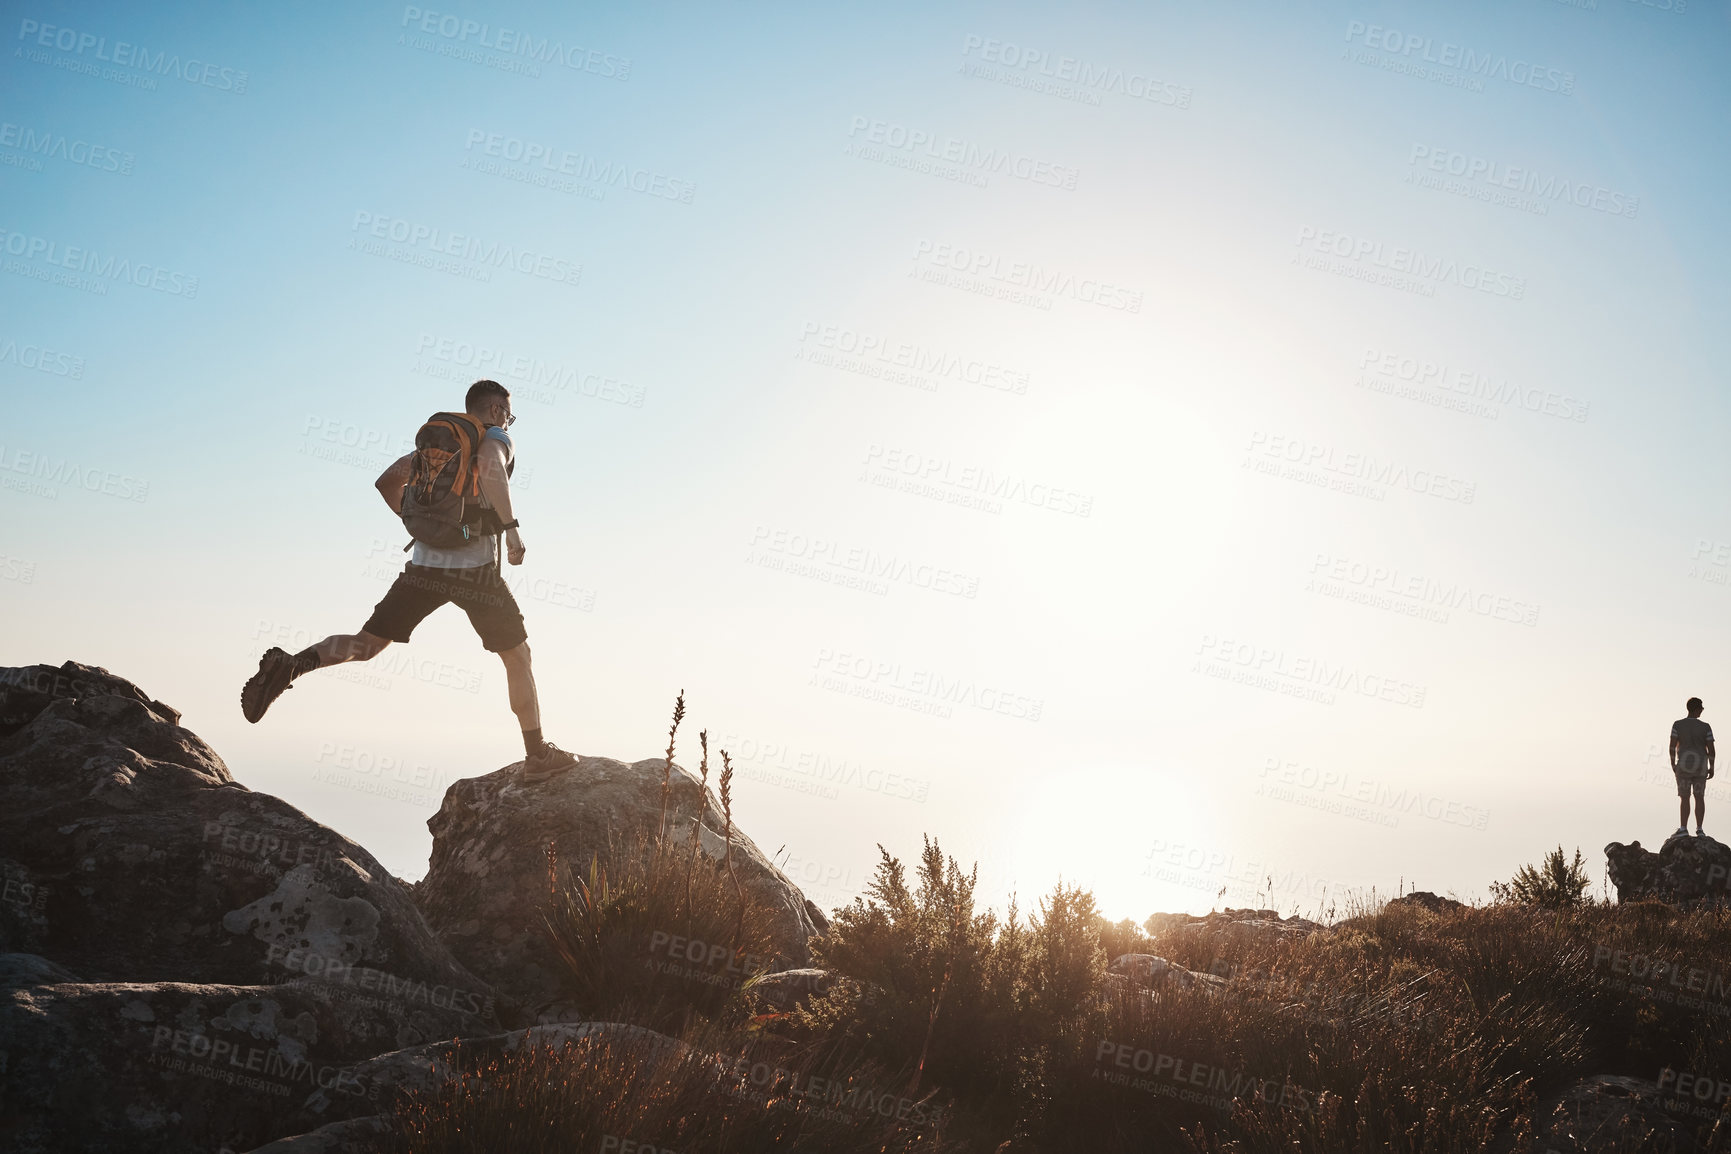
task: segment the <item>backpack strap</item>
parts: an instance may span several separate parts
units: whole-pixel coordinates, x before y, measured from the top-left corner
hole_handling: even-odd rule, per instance
[[[466,524],[471,524],[479,535],[490,536],[503,532],[503,522],[495,509],[476,507],[465,511],[464,520]]]

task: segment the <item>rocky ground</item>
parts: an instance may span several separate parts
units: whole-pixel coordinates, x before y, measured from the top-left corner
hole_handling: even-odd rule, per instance
[[[1673,833],[1656,852],[1644,848],[1638,840],[1628,845],[1612,842],[1604,848],[1609,875],[1621,901],[1656,900],[1685,909],[1714,904],[1723,905],[1731,894],[1731,847],[1713,838]]]
[[[459,1041],[467,1056],[604,1033],[612,1044],[652,1051],[681,1044],[636,1026],[582,1021],[561,1002],[557,969],[539,932],[549,846],[568,864],[603,861],[659,827],[663,762],[583,757],[571,771],[530,789],[518,764],[453,784],[429,825],[435,838],[427,877],[412,886],[392,876],[364,848],[277,798],[248,789],[170,707],[106,670],[73,664],[0,669],[0,1149],[34,1154],[71,1149],[332,1154],[369,1149],[397,1092],[435,1088],[448,1076]],[[810,940],[826,928],[825,916],[737,829],[732,854],[741,884],[772,910],[774,949],[783,968],[752,984],[764,1006],[784,1012],[831,987],[831,974],[811,967]],[[1600,1074],[1545,1101],[1531,1149],[1591,1150],[1607,1132],[1670,1133],[1657,1086],[1639,1079]],[[1723,902],[1731,886],[1731,848],[1714,840],[1673,836],[1656,851],[1615,842],[1604,851],[1620,898],[1689,907]],[[1306,919],[1249,909],[1151,917],[1166,941],[1302,940],[1331,930]],[[1114,958],[1106,982],[1143,1000],[1173,986],[1228,998],[1245,974],[1195,971],[1152,953]],[[672,834],[720,855],[724,820],[712,794],[675,765],[669,819]],[[1421,891],[1392,902],[1443,917],[1461,903]]]
[[[536,925],[550,843],[568,860],[586,861],[658,825],[663,762],[585,758],[571,771],[531,789],[522,786],[520,764],[456,783],[431,821],[434,844],[428,876],[416,886],[399,881],[361,846],[279,799],[247,788],[170,707],[101,668],[68,664],[0,669],[0,1148],[12,1151],[247,1151],[282,1137],[342,1123],[293,1149],[334,1149],[332,1134],[367,1135],[395,1087],[422,1084],[439,1070],[440,1044],[460,1037],[482,1047],[515,1045],[530,1028],[597,1029],[598,1025],[547,1026],[564,1016]],[[732,855],[741,883],[777,909],[776,946],[790,969],[804,964],[823,915],[737,830]],[[672,826],[718,854],[723,820],[713,797],[675,765]]]

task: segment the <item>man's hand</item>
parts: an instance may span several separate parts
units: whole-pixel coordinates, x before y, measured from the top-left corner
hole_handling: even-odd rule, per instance
[[[519,531],[514,528],[506,531],[505,542],[508,562],[512,565],[522,565],[526,550],[521,540]]]

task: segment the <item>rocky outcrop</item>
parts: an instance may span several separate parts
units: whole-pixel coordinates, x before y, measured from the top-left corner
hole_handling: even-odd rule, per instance
[[[1284,918],[1274,909],[1229,909],[1198,916],[1180,913],[1155,913],[1146,920],[1145,927],[1152,934],[1175,933],[1203,935],[1227,941],[1305,936],[1326,928],[1316,922],[1294,915]]]
[[[1627,845],[1614,842],[1604,847],[1609,876],[1620,901],[1657,900],[1684,907],[1731,903],[1731,847],[1710,837],[1672,834],[1657,852],[1645,849],[1638,840]]]
[[[1179,989],[1201,988],[1207,991],[1216,991],[1225,987],[1227,980],[1217,975],[1190,970],[1157,955],[1138,953],[1122,955],[1112,961],[1108,969],[1108,975],[1134,987],[1144,989],[1167,987]]]
[[[547,845],[574,862],[655,831],[660,815],[661,760],[629,764],[589,757],[563,776],[525,791],[518,766],[456,784],[432,823],[436,843],[428,879],[412,890],[357,844],[277,798],[247,789],[172,708],[107,670],[74,664],[0,669],[0,1111],[6,1148],[29,1152],[74,1148],[132,1152],[198,1149],[362,1150],[399,1091],[432,1088],[449,1075],[451,1057],[606,1033],[610,1043],[656,1047],[669,1041],[639,1027],[591,1023],[502,1032],[502,998],[456,956],[474,958],[528,1008],[554,998],[557,985],[540,947]],[[823,917],[742,833],[733,832],[733,858],[740,883],[775,910],[775,947],[788,963],[803,963]],[[674,766],[670,815],[674,837],[696,830],[706,853],[722,856],[721,815],[714,798]],[[815,985],[804,970],[763,988],[794,997]],[[416,903],[421,897],[448,946]]]
[[[496,991],[455,956],[475,957],[526,1006],[555,996],[536,923],[546,896],[544,848],[553,843],[567,860],[583,860],[657,827],[662,763],[587,758],[565,775],[525,791],[518,766],[455,785],[435,819],[432,870],[418,892],[456,952],[435,933],[414,895],[359,845],[275,797],[246,789],[172,708],[105,670],[73,663],[0,670],[0,1112],[6,1148],[29,1152],[74,1148],[133,1151],[272,1149],[333,1152],[367,1147],[395,1095],[442,1082],[459,1050],[466,1056],[597,1035],[651,1052],[671,1041],[634,1026],[592,1023],[502,1032]],[[737,830],[732,853],[741,884],[776,910],[775,946],[788,962],[805,962],[823,915]],[[705,852],[722,855],[721,815],[713,797],[675,766],[670,817],[675,837],[697,828]],[[770,979],[763,992],[797,996],[815,987],[808,971]]]
[[[0,991],[31,986],[80,983],[82,979],[68,970],[37,955],[18,953],[0,954]]]
[[[350,1068],[381,1052],[459,1033],[471,1017],[438,1007],[387,1003],[353,997],[353,990],[305,979],[272,987],[162,982],[13,984],[0,990],[0,1066],[5,1067],[0,1113],[8,1119],[6,1149],[24,1152],[75,1149],[122,1151],[178,1151],[194,1147],[245,1149],[298,1129],[307,1098],[320,1092],[343,1100],[350,1111],[377,1112],[380,1088]],[[0,968],[13,975],[52,964],[10,956]]]
[[[439,812],[427,821],[434,839],[428,874],[414,889],[418,903],[439,936],[464,965],[493,984],[530,1021],[560,1002],[561,981],[539,924],[547,898],[547,846],[555,846],[559,860],[581,870],[597,855],[603,864],[659,829],[664,761],[658,758],[628,763],[601,757],[584,757],[567,772],[532,786],[523,785],[521,763],[451,785]],[[732,854],[737,877],[756,902],[774,910],[773,941],[784,965],[802,966],[810,959],[808,940],[819,932],[821,915],[735,825]],[[689,838],[692,820],[699,822],[701,847],[714,859],[724,852],[723,817],[715,797],[677,763],[671,772],[670,836]]]
[[[373,1115],[330,1123],[315,1130],[275,1141],[254,1150],[249,1154],[377,1154],[383,1137],[391,1130],[386,1117]]]
[[[1386,908],[1400,908],[1411,907],[1421,909],[1434,914],[1448,913],[1469,908],[1463,903],[1455,899],[1438,895],[1428,891],[1415,891],[1390,900],[1386,904]]]
[[[331,1086],[318,1088],[301,1100],[286,1126],[299,1136],[263,1147],[272,1154],[341,1151],[356,1143],[371,1151],[364,1141],[378,1132],[379,1119],[405,1094],[432,1095],[463,1071],[483,1067],[503,1057],[534,1049],[557,1051],[580,1042],[595,1044],[612,1053],[624,1053],[650,1068],[664,1060],[681,1058],[692,1051],[684,1042],[639,1026],[611,1021],[544,1025],[483,1036],[433,1042],[380,1054],[342,1068],[331,1076]],[[365,1095],[346,1092],[351,1087],[364,1087]]]
[[[246,1149],[278,1134],[313,1082],[382,1051],[500,1028],[493,990],[459,964],[432,933],[405,887],[360,846],[282,801],[237,784],[220,757],[180,723],[178,712],[104,669],[71,664],[0,669],[0,1070],[0,1108],[8,1149],[148,1151],[198,1148]]]
[[[1716,1144],[1704,1146],[1696,1137],[1697,1130],[1719,1117],[1719,1108],[1646,1079],[1601,1073],[1580,1079],[1543,1099],[1535,1108],[1531,1149],[1559,1154],[1589,1154],[1611,1150],[1661,1150],[1676,1154],[1719,1148]],[[1500,1148],[1514,1149],[1514,1142],[1504,1142]]]
[[[764,974],[746,982],[743,988],[761,1009],[775,1013],[789,1013],[828,993],[833,984],[832,973],[826,969],[805,967]]]
[[[38,954],[93,982],[189,982],[255,987],[305,977],[355,990],[357,996],[394,998],[469,1014],[471,1029],[495,1025],[491,990],[462,967],[433,935],[405,887],[362,847],[281,800],[240,786],[214,751],[178,722],[178,713],[102,669],[71,663],[0,671],[0,951]]]

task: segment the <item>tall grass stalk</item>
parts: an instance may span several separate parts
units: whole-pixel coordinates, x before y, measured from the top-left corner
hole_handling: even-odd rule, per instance
[[[746,906],[745,894],[738,880],[732,857],[731,785],[733,770],[728,752],[724,748],[721,752],[724,767],[719,779],[719,791],[724,817],[724,857],[725,867],[734,887],[739,905],[739,923],[743,928]]]
[[[671,789],[671,772],[675,750],[675,742],[677,730],[684,716],[685,706],[682,689],[677,696],[664,761],[664,772],[660,796],[660,818],[658,828],[658,842],[665,842],[667,828],[667,818]]]
[[[701,758],[700,763],[700,786],[699,803],[693,819],[689,840],[689,847],[691,852],[687,870],[686,887],[686,906],[689,932],[689,918],[691,910],[691,876],[701,849],[701,839],[702,819],[705,813],[707,797],[707,728],[700,731]]]

